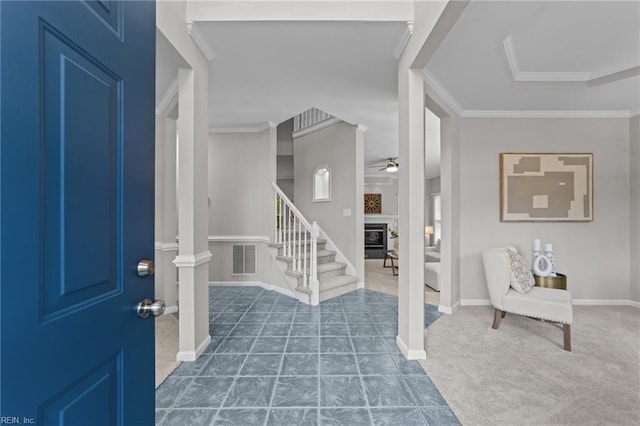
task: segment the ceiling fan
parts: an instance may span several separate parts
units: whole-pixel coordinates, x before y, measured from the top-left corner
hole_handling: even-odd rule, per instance
[[[394,173],[398,171],[399,164],[397,160],[398,160],[398,157],[390,157],[386,159],[384,163],[376,164],[367,167],[372,168],[383,167],[378,170],[381,171],[385,170],[390,173]]]

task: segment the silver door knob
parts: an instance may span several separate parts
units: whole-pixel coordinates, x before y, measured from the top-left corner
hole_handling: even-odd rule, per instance
[[[138,304],[137,309],[137,313],[140,318],[147,318],[151,314],[154,316],[158,316],[163,314],[165,310],[165,303],[163,300],[159,300],[151,301],[151,299],[145,298]]]
[[[138,276],[142,278],[142,277],[151,276],[154,274],[155,268],[154,263],[152,260],[146,259],[141,259],[138,264],[137,267],[137,272]]]

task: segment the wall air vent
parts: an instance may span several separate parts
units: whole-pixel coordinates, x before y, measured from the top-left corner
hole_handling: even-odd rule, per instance
[[[257,271],[257,246],[255,245],[232,245],[232,275],[256,275]]]

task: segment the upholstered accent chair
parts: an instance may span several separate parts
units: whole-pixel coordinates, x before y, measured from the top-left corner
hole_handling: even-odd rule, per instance
[[[508,313],[526,316],[563,324],[564,340],[564,347],[565,351],[571,351],[571,325],[573,321],[572,296],[568,291],[534,286],[526,293],[520,293],[511,288],[512,274],[509,250],[516,251],[511,247],[484,250],[482,254],[486,281],[492,305],[495,309],[492,329],[498,329],[501,319]]]

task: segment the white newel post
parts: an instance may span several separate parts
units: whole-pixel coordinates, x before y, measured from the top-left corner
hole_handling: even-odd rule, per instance
[[[317,240],[319,236],[320,232],[318,224],[314,221],[311,226],[310,263],[310,267],[309,286],[312,292],[311,295],[311,305],[315,306],[319,304],[319,282],[317,276]]]
[[[179,271],[179,350],[177,358],[182,361],[195,361],[206,348],[210,341],[209,330],[208,265],[211,255],[208,249],[208,205],[207,194],[208,176],[207,92],[207,67],[199,67],[195,69],[179,69],[179,112],[178,125],[179,139],[178,146],[180,163],[178,167],[179,245],[179,254],[174,261]]]

